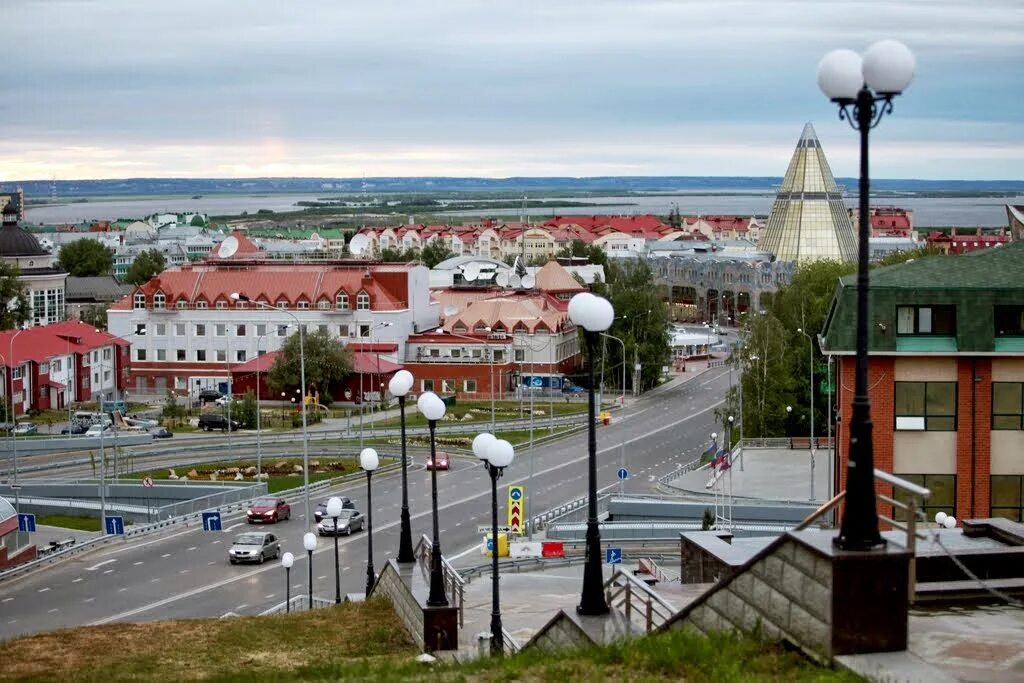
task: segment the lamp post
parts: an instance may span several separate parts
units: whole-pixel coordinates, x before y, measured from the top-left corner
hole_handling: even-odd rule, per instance
[[[371,481],[373,472],[379,467],[379,457],[374,448],[364,448],[360,454],[360,464],[367,476],[367,535],[368,545],[366,589],[366,598],[372,592],[376,578],[373,562],[373,550],[372,493]]]
[[[492,434],[484,433],[477,436],[473,442],[473,452],[484,464],[488,471],[491,480],[492,552],[492,608],[490,625],[491,629],[491,654],[497,656],[503,654],[503,632],[500,609],[499,568],[498,515],[497,480],[502,476],[504,468],[510,465],[514,458],[514,448],[508,441],[496,439]]]
[[[616,336],[605,333],[601,333],[602,337],[610,338],[619,342],[622,347],[622,381],[620,403],[620,407],[624,409],[625,388],[626,376],[626,354],[624,340]],[[625,432],[621,432],[620,453],[620,468],[625,468],[624,450],[625,438]],[[619,492],[621,496],[624,492],[624,480],[619,479]]]
[[[16,420],[16,412],[14,396],[14,373],[15,363],[13,349],[15,340],[26,328],[21,328],[12,335],[10,343],[9,356],[9,361],[11,366],[10,379],[11,428],[13,463],[14,476],[13,480],[14,484],[15,492],[18,493],[18,478]],[[17,511],[20,512],[20,502],[16,495]],[[22,377],[24,387],[25,379]]]
[[[833,541],[839,548],[847,550],[869,550],[886,544],[879,532],[874,488],[872,427],[868,394],[869,244],[870,235],[869,132],[885,114],[892,112],[892,99],[903,91],[913,79],[915,60],[909,49],[898,41],[884,40],[870,46],[862,57],[849,50],[836,50],[827,54],[818,65],[817,82],[824,94],[839,106],[839,119],[846,120],[859,132],[860,146],[856,351],[855,393],[852,406],[846,497],[839,535]]]
[[[439,536],[439,530],[437,496],[437,481],[436,468],[431,468],[431,479],[433,534],[431,553],[430,588],[427,603],[430,607],[445,606],[449,605],[445,592],[441,564],[441,550]],[[443,401],[433,392],[424,392],[418,398],[417,407],[428,421],[430,440],[430,452],[431,462],[436,461],[435,442],[436,423],[445,415],[446,407]]]
[[[303,544],[308,556],[308,609],[313,609],[313,577],[312,560],[313,554],[317,547],[317,536],[311,532],[306,532],[303,537]]]
[[[405,412],[406,396],[411,389],[414,383],[413,375],[406,370],[398,370],[389,381],[389,392],[398,399],[400,414],[401,440],[402,472],[402,504],[400,516],[400,539],[397,559],[398,563],[413,563],[415,559],[412,543],[410,517],[408,498],[406,425]]]
[[[340,564],[338,550],[338,518],[342,511],[342,502],[338,496],[332,496],[328,501],[326,507],[326,515],[333,520],[334,555],[335,563],[336,585],[336,604],[341,604],[340,581]]]
[[[814,501],[815,450],[814,425],[814,371],[813,367],[814,357],[814,349],[812,337],[801,328],[797,328],[797,332],[806,337],[809,341],[810,355],[809,368],[810,388],[810,500]]]
[[[310,513],[309,472],[308,435],[307,413],[305,401],[306,384],[305,375],[304,334],[303,328],[296,315],[285,309],[276,308],[258,300],[252,300],[246,295],[235,292],[229,296],[233,300],[254,303],[257,307],[286,314],[292,318],[298,330],[300,349],[300,378],[302,398],[303,466],[304,488],[304,501],[306,528],[310,529],[312,517]]]
[[[609,610],[604,594],[601,561],[600,534],[597,517],[596,415],[594,385],[594,358],[599,334],[609,328],[614,318],[613,306],[605,299],[586,292],[573,296],[568,307],[569,316],[573,323],[582,328],[588,354],[588,481],[589,496],[586,541],[586,553],[581,600],[577,608],[578,614],[591,616],[607,614]]]
[[[262,339],[269,334],[269,330],[257,338],[256,353],[256,402],[257,412],[256,417],[257,439],[257,481],[260,481],[261,469],[261,422],[260,399],[260,346]],[[287,325],[286,329],[291,327],[291,325]]]
[[[290,571],[294,562],[294,555],[290,552],[285,552],[282,557],[281,562],[282,567],[285,569],[286,575],[286,613],[290,613]]]

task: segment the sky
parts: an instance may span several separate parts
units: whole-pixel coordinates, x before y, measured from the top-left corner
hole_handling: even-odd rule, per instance
[[[782,176],[805,122],[813,122],[835,176],[856,177],[859,139],[816,86],[819,58],[835,47],[862,51],[876,40],[893,37],[909,45],[917,60],[915,79],[871,136],[871,175],[877,178],[1024,179],[1024,6],[1020,0],[541,0],[499,1],[167,0],[4,0],[3,67],[0,71],[0,180],[148,177],[573,176],[636,175]]]

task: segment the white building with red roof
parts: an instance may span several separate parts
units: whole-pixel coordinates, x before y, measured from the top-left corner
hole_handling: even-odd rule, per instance
[[[226,250],[222,247],[206,261],[165,270],[108,310],[109,329],[117,335],[133,334],[131,386],[137,395],[160,396],[168,390],[194,395],[206,387],[226,392],[231,368],[255,358],[260,353],[277,351],[294,329],[287,327],[297,320],[310,333],[322,329],[346,345],[352,342],[391,342],[394,348],[384,359],[400,363],[408,336],[439,326],[438,304],[430,300],[428,268],[413,264],[382,264],[359,261],[279,262],[268,260],[243,237]],[[231,294],[240,293],[251,301],[235,301]]]

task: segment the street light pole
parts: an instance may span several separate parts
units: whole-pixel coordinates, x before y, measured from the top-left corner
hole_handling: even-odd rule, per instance
[[[473,442],[473,452],[483,461],[491,480],[491,511],[492,523],[491,527],[492,551],[492,599],[490,652],[492,656],[500,656],[504,653],[503,631],[500,608],[499,567],[498,514],[497,481],[502,475],[505,468],[511,464],[514,458],[514,448],[508,441],[496,439],[492,434],[484,433],[477,436]]]
[[[586,553],[581,600],[577,608],[578,614],[593,616],[603,615],[609,612],[603,589],[602,564],[597,502],[597,460],[594,360],[599,334],[609,328],[614,318],[614,311],[609,301],[585,291],[572,297],[568,309],[569,316],[573,323],[582,328],[588,354],[588,515],[586,535]]]
[[[14,398],[14,376],[13,376],[15,364],[13,349],[15,340],[26,328],[22,328],[13,333],[10,343],[9,355],[11,367],[10,378],[11,428],[12,447],[14,476],[13,479],[16,496],[16,511],[20,513],[20,500],[18,486],[17,440],[16,427],[17,427],[15,403]],[[23,374],[22,379],[24,387],[25,379]]]
[[[445,606],[449,605],[445,592],[441,563],[442,559],[439,535],[439,529],[437,495],[437,482],[436,467],[431,467],[431,480],[433,535],[431,554],[430,587],[427,604],[432,607]],[[436,462],[435,434],[437,421],[443,417],[446,411],[446,407],[443,401],[433,392],[424,392],[418,398],[417,405],[420,412],[428,421],[430,440],[430,453],[431,463]]]
[[[374,448],[364,448],[360,454],[360,464],[367,476],[367,529],[368,551],[366,586],[365,596],[369,597],[373,589],[376,579],[373,561],[372,492],[371,482],[373,472],[379,467],[379,457]]]
[[[408,496],[406,423],[405,414],[406,396],[414,384],[414,379],[411,373],[406,370],[398,370],[389,382],[389,390],[391,394],[397,397],[400,410],[402,473],[402,504],[400,516],[400,539],[397,559],[398,563],[413,563],[415,559],[412,543],[410,517]]]
[[[860,135],[860,154],[856,350],[855,394],[853,399],[846,497],[839,535],[834,540],[835,545],[844,550],[869,550],[883,546],[885,542],[879,532],[874,486],[872,428],[868,390],[869,261],[870,211],[869,150],[869,132],[892,107],[892,99],[903,91],[912,80],[915,64],[913,54],[901,42],[884,40],[869,47],[863,58],[850,50],[836,50],[829,53],[819,63],[817,74],[818,84],[827,97],[838,105],[840,120],[847,120]]]
[[[815,454],[814,421],[814,371],[813,367],[814,357],[814,353],[813,338],[801,328],[797,328],[797,332],[808,338],[810,351],[809,371],[810,383],[810,487],[810,500],[814,501]]]
[[[256,402],[257,412],[256,417],[257,439],[257,481],[260,481],[262,471],[261,468],[261,422],[260,399],[260,365],[261,361],[260,350],[260,342],[269,334],[269,330],[258,337],[256,348]]]
[[[252,303],[261,308],[273,311],[284,313],[293,319],[298,330],[300,349],[300,378],[302,399],[301,412],[302,416],[303,450],[304,502],[306,529],[311,528],[312,517],[310,513],[308,433],[307,407],[305,402],[306,382],[305,375],[304,330],[297,316],[285,309],[276,308],[258,300],[251,300],[248,296],[236,292],[231,294],[230,298],[236,301],[243,301]]]
[[[281,562],[282,566],[285,570],[286,574],[286,613],[290,613],[290,571],[294,562],[294,555],[290,552],[285,552],[282,557]]]
[[[341,604],[340,579],[340,563],[338,549],[338,518],[342,511],[342,502],[339,497],[333,496],[327,502],[325,513],[333,520],[334,557],[335,563],[336,585],[336,604]]]
[[[312,558],[317,546],[317,536],[311,532],[306,532],[303,537],[303,544],[308,556],[308,609],[313,610],[313,579]]]

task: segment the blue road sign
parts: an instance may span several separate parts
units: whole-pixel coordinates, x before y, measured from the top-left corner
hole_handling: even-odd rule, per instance
[[[606,564],[617,564],[622,563],[622,548],[608,547],[606,550]]]
[[[18,513],[18,521],[19,531],[26,532],[36,532],[36,524],[35,515],[30,513]]]
[[[627,479],[629,475],[627,468],[619,468],[617,471],[617,475],[618,479],[623,480]]]
[[[486,541],[486,549],[489,553],[494,551],[494,539],[489,537]]]
[[[203,512],[202,515],[204,531],[222,531],[221,517],[220,512],[214,511],[216,512]]]
[[[109,535],[124,535],[124,526],[123,517],[119,516],[106,516],[106,533]]]
[[[511,486],[509,490],[509,496],[513,501],[517,501],[521,499],[523,495],[523,491],[522,487],[518,486]]]

